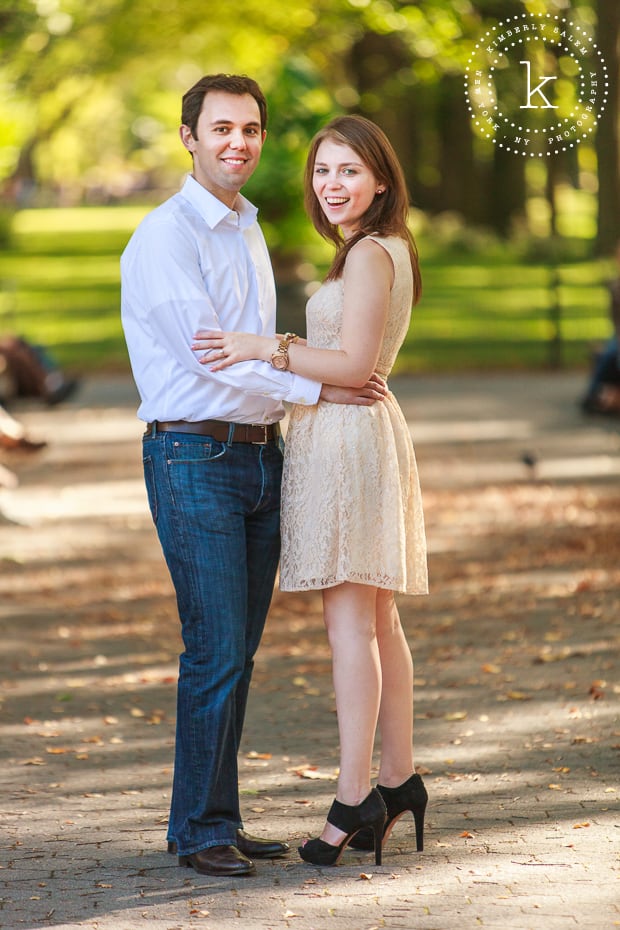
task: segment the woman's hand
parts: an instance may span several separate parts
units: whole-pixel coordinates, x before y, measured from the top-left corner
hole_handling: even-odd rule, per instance
[[[359,388],[340,387],[323,383],[320,394],[320,399],[330,403],[338,404],[372,406],[378,401],[383,401],[389,392],[387,381],[376,373],[373,373],[367,383]]]
[[[209,330],[196,333],[191,348],[196,352],[204,353],[198,360],[201,364],[209,366],[209,370],[215,372],[223,369],[241,361],[257,359],[256,360],[270,361],[272,354],[277,350],[279,342],[276,338],[265,337],[250,333],[236,332],[226,332]]]

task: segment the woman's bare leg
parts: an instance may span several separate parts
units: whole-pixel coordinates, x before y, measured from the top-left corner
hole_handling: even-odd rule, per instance
[[[340,771],[336,796],[339,801],[348,805],[358,805],[370,792],[370,774],[381,692],[381,673],[379,653],[376,636],[376,587],[345,583],[323,591],[324,618],[332,653],[333,673],[340,743]],[[327,842],[338,846],[345,834],[327,823],[320,837]]]
[[[393,593],[385,590],[377,590],[377,637],[383,682],[379,716],[379,728],[381,735],[381,758],[378,783],[387,787],[397,787],[409,778],[414,771],[413,748],[413,663],[411,653],[403,631]]]

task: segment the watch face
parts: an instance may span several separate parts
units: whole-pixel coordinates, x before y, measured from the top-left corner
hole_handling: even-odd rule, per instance
[[[279,370],[285,370],[288,366],[288,358],[284,354],[280,354],[276,353],[272,358],[272,363],[273,367]]]

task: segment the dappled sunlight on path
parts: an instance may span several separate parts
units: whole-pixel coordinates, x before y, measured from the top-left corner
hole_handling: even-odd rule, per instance
[[[49,448],[33,458],[11,462],[21,484],[0,494],[0,649],[2,700],[0,771],[3,789],[2,877],[6,880],[0,927],[116,930],[230,927],[367,930],[461,930],[480,926],[501,930],[566,930],[573,925],[605,930],[618,924],[617,859],[620,560],[620,444],[615,423],[583,421],[570,399],[571,376],[511,376],[482,379],[396,379],[392,386],[402,402],[416,444],[427,518],[431,596],[398,599],[416,665],[416,759],[430,794],[424,852],[416,855],[412,819],[400,821],[386,846],[383,866],[375,869],[369,856],[348,850],[339,868],[318,870],[301,863],[294,847],[318,830],[334,792],[338,754],[331,671],[319,594],[284,595],[276,591],[256,666],[240,763],[243,810],[247,828],[256,834],[288,836],[293,850],[286,859],[260,863],[255,879],[210,879],[179,868],[164,850],[174,735],[176,669],[180,640],[172,590],[147,509],[142,482],[135,400],[129,381],[92,381],[72,403],[52,411],[24,410],[27,425],[49,438]]]

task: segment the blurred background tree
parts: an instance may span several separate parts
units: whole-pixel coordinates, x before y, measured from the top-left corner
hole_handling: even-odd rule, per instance
[[[333,112],[353,110],[367,115],[386,128],[405,166],[415,206],[431,215],[451,213],[467,224],[489,228],[504,237],[527,222],[527,200],[540,193],[550,206],[549,232],[554,232],[555,194],[559,184],[599,192],[596,242],[599,252],[610,252],[619,237],[618,75],[620,4],[615,0],[349,0],[246,1],[241,8],[216,0],[208,6],[176,0],[15,0],[5,0],[0,16],[0,85],[2,92],[0,175],[6,200],[17,205],[110,202],[148,196],[154,200],[176,188],[188,161],[176,137],[181,93],[201,74],[220,70],[253,74],[264,87],[271,103],[271,137],[253,185],[274,246],[283,259],[300,231],[300,171],[309,137]],[[545,171],[475,137],[463,90],[463,74],[468,57],[481,29],[525,12],[579,15],[597,34],[609,71],[609,99],[596,142],[584,142],[568,156],[546,159]]]
[[[605,256],[611,256],[620,237],[620,160],[618,139],[620,0],[270,0],[245,0],[241,6],[213,0],[208,5],[179,0],[0,0],[0,309],[5,330],[19,316],[19,330],[53,343],[69,362],[102,356],[125,359],[118,317],[118,255],[142,211],[178,190],[190,162],[177,134],[182,93],[203,74],[220,71],[250,74],[261,83],[270,103],[268,135],[260,167],[246,189],[257,204],[275,265],[281,307],[290,304],[302,315],[306,284],[312,286],[332,251],[312,231],[303,210],[302,173],[309,140],[320,125],[339,112],[360,112],[382,125],[392,140],[404,166],[412,197],[412,226],[424,245],[425,298],[416,322],[415,345],[400,355],[412,370],[444,363],[521,364],[534,359],[560,364],[560,334],[574,359],[585,359],[591,340],[604,338],[608,323]],[[606,108],[596,132],[565,152],[541,159],[520,158],[482,137],[475,127],[464,90],[467,65],[484,32],[522,14],[569,18],[595,37],[606,66]],[[89,247],[92,277],[77,281],[75,258]],[[42,208],[91,207],[73,216]],[[566,62],[550,47],[559,75]],[[510,289],[518,266],[519,292]],[[114,216],[95,211],[113,206]]]

